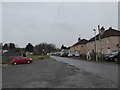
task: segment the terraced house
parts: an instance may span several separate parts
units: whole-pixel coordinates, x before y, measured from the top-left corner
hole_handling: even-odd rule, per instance
[[[78,42],[77,42],[73,45],[71,46],[70,50],[74,55],[75,53],[75,56],[85,55],[87,52],[87,48],[86,44],[88,40],[84,39],[81,40],[81,38],[78,38]]]
[[[120,37],[120,31],[118,30],[116,30],[111,27],[108,29],[106,31],[104,27],[100,28],[102,29],[99,29],[99,34],[98,34],[94,37],[89,40],[87,44],[87,52],[93,53],[96,52],[98,53],[98,56],[108,54],[112,52],[113,51],[120,49],[120,41],[119,43]],[[95,47],[95,38],[96,40],[96,50]]]

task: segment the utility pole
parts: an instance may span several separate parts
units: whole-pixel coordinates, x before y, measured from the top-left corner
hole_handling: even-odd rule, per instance
[[[96,29],[93,29],[93,30],[95,33],[95,58],[97,62],[98,60],[97,51],[97,47],[96,36]]]
[[[99,51],[100,58],[102,53],[101,42],[101,34],[100,29],[100,25],[98,25],[99,38],[99,47],[100,53]]]

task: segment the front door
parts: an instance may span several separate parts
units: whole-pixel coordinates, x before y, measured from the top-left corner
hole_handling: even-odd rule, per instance
[[[111,52],[110,48],[107,49],[107,54],[110,54]]]

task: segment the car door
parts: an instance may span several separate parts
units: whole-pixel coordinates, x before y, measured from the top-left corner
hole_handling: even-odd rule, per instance
[[[21,58],[16,58],[16,63],[21,63]]]
[[[26,63],[26,58],[21,58],[21,63]]]

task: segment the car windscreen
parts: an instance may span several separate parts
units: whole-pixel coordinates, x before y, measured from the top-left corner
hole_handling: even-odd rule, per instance
[[[115,55],[119,53],[118,51],[117,51],[115,52],[110,53],[113,55]]]

